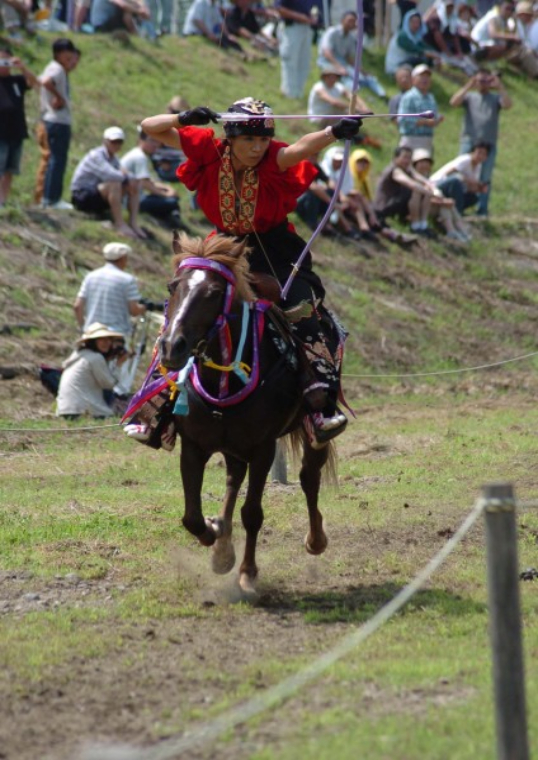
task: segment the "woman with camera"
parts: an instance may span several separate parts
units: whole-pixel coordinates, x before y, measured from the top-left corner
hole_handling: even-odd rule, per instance
[[[97,322],[89,326],[77,342],[77,347],[64,363],[58,391],[56,415],[69,419],[76,419],[83,414],[89,414],[97,419],[113,416],[113,409],[105,399],[105,391],[111,392],[118,381],[120,367],[129,358],[129,354],[125,349],[125,335]]]

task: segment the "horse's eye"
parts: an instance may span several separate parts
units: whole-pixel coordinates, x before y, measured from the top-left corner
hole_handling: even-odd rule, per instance
[[[176,290],[178,286],[178,281],[177,279],[168,283],[167,288],[170,295],[173,295]]]

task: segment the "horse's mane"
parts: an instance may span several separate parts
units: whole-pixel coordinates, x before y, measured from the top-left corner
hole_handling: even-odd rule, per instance
[[[189,237],[184,233],[174,232],[173,248],[175,255],[173,259],[174,273],[181,261],[189,257],[199,257],[218,262],[231,270],[236,278],[236,293],[239,298],[246,301],[251,301],[256,299],[251,286],[251,278],[247,256],[249,249],[245,240],[241,241],[234,238],[218,234],[206,239]]]

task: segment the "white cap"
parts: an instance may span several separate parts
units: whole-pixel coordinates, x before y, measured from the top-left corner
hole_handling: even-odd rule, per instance
[[[112,242],[107,244],[103,248],[103,253],[105,260],[110,261],[116,261],[123,257],[132,254],[132,248],[128,245],[123,243],[117,242]]]
[[[122,129],[116,126],[106,128],[103,134],[103,139],[112,141],[119,140],[125,140],[125,135]]]

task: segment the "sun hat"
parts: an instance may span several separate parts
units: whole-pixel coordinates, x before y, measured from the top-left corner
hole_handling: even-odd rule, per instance
[[[527,0],[521,0],[516,4],[515,9],[516,14],[526,14],[533,15],[534,11],[533,4]]]
[[[96,322],[89,325],[87,329],[77,341],[79,345],[87,341],[102,338],[116,338],[125,340],[125,336],[120,332],[114,330],[99,322]]]
[[[433,163],[432,153],[428,150],[423,148],[418,148],[413,151],[412,156],[412,163],[414,164],[422,160],[427,160]]]
[[[263,101],[249,97],[236,101],[227,109],[228,113],[234,113],[246,115],[261,116],[266,116],[269,118],[239,119],[236,121],[224,121],[224,130],[226,137],[233,137],[245,135],[256,136],[264,136],[273,137],[275,133],[275,126],[274,121],[271,117],[273,112],[269,105]]]
[[[110,242],[105,245],[102,250],[105,260],[110,261],[116,261],[125,256],[132,254],[132,248],[127,244],[119,242]]]
[[[326,75],[343,76],[342,71],[338,69],[335,67],[328,66],[321,69],[320,74],[321,78],[322,77]]]
[[[331,158],[334,162],[334,160],[338,161],[342,161],[344,157],[344,149],[343,149],[339,147],[335,148],[331,154]]]
[[[116,126],[112,126],[104,130],[103,139],[112,141],[121,140],[125,140],[125,135],[122,129]]]
[[[432,74],[432,70],[425,64],[419,64],[412,69],[412,76],[414,77],[424,73]]]

